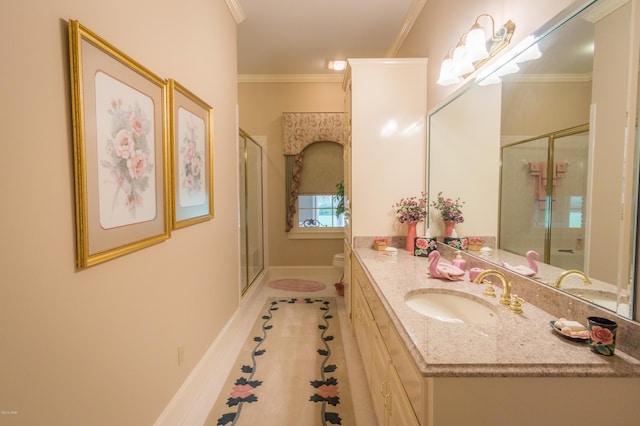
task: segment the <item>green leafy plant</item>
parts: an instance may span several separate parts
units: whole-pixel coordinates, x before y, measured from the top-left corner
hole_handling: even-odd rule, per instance
[[[344,199],[344,186],[343,182],[340,182],[336,184],[337,193],[336,196],[338,200],[338,203],[336,207],[336,216],[338,217],[344,213],[345,212]]]

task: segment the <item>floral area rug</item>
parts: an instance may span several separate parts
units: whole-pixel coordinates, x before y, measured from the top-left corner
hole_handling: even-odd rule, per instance
[[[322,290],[326,288],[325,284],[318,281],[311,280],[295,279],[279,279],[268,282],[269,287],[282,290],[292,291],[309,292],[318,291]]]
[[[332,297],[320,298],[272,298],[268,299],[250,333],[204,426],[220,425],[273,426],[353,425],[355,421],[346,368],[346,361],[340,331],[336,300]]]

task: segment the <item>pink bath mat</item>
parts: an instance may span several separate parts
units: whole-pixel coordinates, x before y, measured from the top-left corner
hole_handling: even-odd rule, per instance
[[[311,280],[293,279],[280,279],[278,280],[270,281],[268,284],[269,287],[277,289],[284,290],[304,292],[309,292],[318,291],[322,290],[326,288],[325,284],[320,282]]]

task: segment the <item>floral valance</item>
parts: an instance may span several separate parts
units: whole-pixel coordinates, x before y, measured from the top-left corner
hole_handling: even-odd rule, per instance
[[[324,141],[331,141],[344,145],[344,129],[345,113],[283,113],[283,125],[284,155],[297,155],[309,145],[315,142]]]

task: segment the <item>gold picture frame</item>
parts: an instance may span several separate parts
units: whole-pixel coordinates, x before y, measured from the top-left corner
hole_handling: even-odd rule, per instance
[[[68,21],[75,186],[76,260],[77,269],[84,269],[166,240],[170,237],[171,223],[169,180],[167,117],[167,85],[165,81],[75,20]]]
[[[168,79],[169,97],[169,108],[172,162],[172,228],[177,229],[210,220],[214,217],[213,147],[213,108],[175,80]]]

